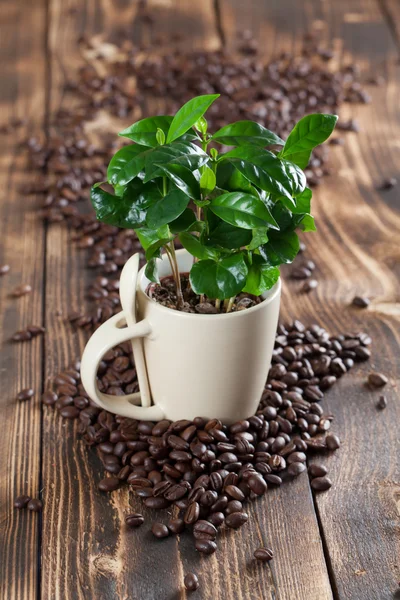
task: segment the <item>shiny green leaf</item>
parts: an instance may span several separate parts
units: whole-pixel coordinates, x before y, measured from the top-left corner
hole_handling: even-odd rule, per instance
[[[204,95],[196,97],[190,100],[180,108],[174,117],[169,128],[167,138],[167,143],[169,143],[186,133],[204,114],[211,105],[219,96],[219,94],[215,94],[213,95]]]
[[[200,242],[198,237],[194,236],[189,233],[183,232],[179,234],[179,239],[182,245],[189,253],[197,258],[201,259],[205,259],[210,258],[215,259],[219,256],[215,249],[205,246]]]
[[[203,171],[201,175],[200,182],[200,187],[204,194],[208,194],[213,191],[216,185],[216,178],[215,174],[213,170],[206,166]]]
[[[157,263],[155,258],[151,258],[147,263],[145,269],[145,275],[151,282],[158,283],[160,282],[158,274]]]
[[[235,296],[242,290],[247,278],[248,268],[244,259],[243,253],[237,253],[217,261],[209,259],[197,261],[192,267],[190,274],[190,281],[192,288],[196,294],[205,294],[211,298],[225,299]]]
[[[164,197],[162,197],[149,207],[146,218],[146,223],[148,228],[156,229],[165,225],[178,218],[186,208],[190,199],[186,194],[179,190],[172,190]]]
[[[200,197],[200,189],[199,184],[192,172],[184,166],[177,164],[170,164],[166,165],[159,165],[160,168],[165,175],[172,181],[175,186],[191,198],[194,199]]]
[[[239,228],[250,229],[269,226],[275,228],[279,227],[265,204],[259,199],[252,195],[240,192],[232,192],[221,195],[212,200],[210,207],[213,213],[226,222]]]
[[[247,279],[243,291],[254,295],[259,296],[267,290],[273,287],[278,280],[280,275],[279,269],[263,259],[260,255],[254,254],[253,257],[252,263],[249,268]]]
[[[289,160],[302,168],[307,166],[311,152],[314,148],[328,139],[335,127],[338,117],[330,114],[317,114],[306,115],[297,123],[289,135],[287,139],[284,147],[280,154],[284,158]]]
[[[212,140],[225,145],[230,146],[255,145],[263,147],[270,145],[284,145],[284,141],[278,136],[261,125],[253,121],[243,120],[228,125],[222,128],[212,136]]]

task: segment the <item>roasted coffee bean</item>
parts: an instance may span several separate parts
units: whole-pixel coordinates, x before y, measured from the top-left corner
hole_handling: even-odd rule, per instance
[[[229,501],[227,496],[223,495],[220,495],[217,500],[211,507],[211,511],[214,512],[218,512],[223,511],[225,510],[227,506]]]
[[[211,489],[217,492],[220,492],[222,488],[223,484],[223,480],[221,474],[217,472],[213,472],[210,476],[209,484]]]
[[[332,451],[337,450],[340,446],[340,440],[338,436],[334,434],[328,434],[325,439],[327,448]]]
[[[245,497],[242,491],[237,486],[233,485],[229,485],[224,487],[224,492],[231,498],[235,500],[243,501]]]
[[[289,465],[287,471],[290,476],[297,476],[306,470],[306,467],[304,463],[300,462],[293,462],[293,463]]]
[[[175,501],[180,499],[187,494],[187,489],[185,486],[178,484],[174,484],[164,493],[164,497],[168,500],[171,501]]]
[[[198,589],[200,584],[197,575],[193,573],[189,573],[185,575],[184,580],[184,585],[187,591],[194,591]]]
[[[27,401],[31,399],[34,395],[34,390],[31,388],[26,388],[22,390],[17,394],[17,400],[21,402]]]
[[[227,505],[225,511],[225,515],[228,515],[233,513],[242,511],[243,507],[242,503],[238,500],[230,500]]]
[[[306,461],[306,454],[303,452],[294,452],[287,457],[287,463],[290,464],[297,462],[305,463]]]
[[[120,480],[116,477],[111,477],[103,479],[99,482],[98,487],[99,491],[110,492],[115,490],[119,487],[120,483]]]
[[[2,276],[6,274],[10,271],[10,266],[8,264],[4,264],[0,266],[0,276]]]
[[[78,408],[76,406],[72,405],[73,406],[64,406],[60,411],[60,415],[64,418],[71,419],[75,419],[79,417],[80,412]]]
[[[381,373],[375,372],[369,374],[368,378],[368,382],[371,387],[373,387],[377,388],[382,387],[386,385],[388,381],[387,377]]]
[[[201,496],[199,500],[199,503],[203,506],[207,507],[211,507],[217,500],[218,496],[217,492],[213,490],[206,490]]]
[[[258,561],[263,562],[268,562],[273,559],[273,551],[270,549],[265,547],[261,547],[254,551],[254,556]]]
[[[29,496],[25,495],[21,495],[16,498],[14,502],[14,507],[18,509],[21,509],[26,508],[31,499]]]
[[[381,410],[386,408],[387,406],[387,400],[386,396],[382,395],[379,398],[377,405],[378,408],[381,409]]]
[[[212,554],[216,551],[217,547],[216,543],[214,541],[205,539],[196,539],[195,542],[195,549],[201,553],[208,555]]]
[[[315,279],[309,279],[309,280],[304,282],[302,288],[301,288],[304,293],[308,293],[317,288],[318,286],[318,281]]]
[[[323,477],[328,474],[328,470],[324,465],[320,465],[314,464],[309,467],[308,472],[311,478],[318,478]]]
[[[184,522],[189,525],[194,523],[199,519],[200,511],[200,505],[195,501],[189,504],[184,515]]]
[[[12,296],[17,297],[15,298],[21,297],[32,292],[32,287],[28,284],[22,284],[18,286],[12,291]]]
[[[35,512],[41,512],[43,505],[42,501],[38,499],[30,499],[28,503],[27,504],[27,509],[32,511]]]
[[[280,486],[282,484],[282,480],[278,475],[274,474],[270,473],[272,474],[267,474],[264,476],[264,480],[269,484]]]
[[[171,519],[168,523],[168,529],[174,534],[179,534],[183,532],[185,528],[185,524],[184,520],[179,518],[174,518],[176,519]]]
[[[125,518],[125,522],[128,527],[132,528],[136,528],[140,526],[144,523],[144,516],[138,513],[133,513],[128,515]]]
[[[263,495],[266,491],[267,489],[267,485],[265,481],[263,480],[261,476],[256,475],[252,475],[247,481],[247,484],[253,493],[259,496]]]
[[[167,526],[162,523],[158,522],[154,522],[151,530],[154,536],[160,539],[164,538],[169,536],[169,530]]]
[[[145,499],[144,504],[149,508],[158,509],[162,509],[167,508],[170,504],[170,502],[166,499],[162,497],[149,497]]]
[[[211,523],[205,520],[198,520],[194,525],[193,529],[193,533],[196,539],[200,539],[213,540],[217,537],[217,530],[215,526]]]
[[[225,518],[224,514],[221,512],[214,512],[208,516],[207,520],[211,523],[217,528],[224,522]]]
[[[58,397],[54,392],[48,391],[43,393],[41,398],[43,403],[48,406],[51,406],[55,404],[58,398]]]
[[[311,480],[311,487],[316,491],[325,491],[329,489],[332,485],[332,481],[326,476],[322,476],[324,477],[317,477]]]
[[[32,335],[30,331],[26,330],[20,330],[16,332],[12,336],[11,340],[15,342],[20,342],[27,341],[31,340],[33,336]]]
[[[241,526],[247,522],[248,518],[248,517],[247,513],[243,512],[235,512],[228,515],[225,520],[226,525],[231,528],[236,529],[240,528]]]

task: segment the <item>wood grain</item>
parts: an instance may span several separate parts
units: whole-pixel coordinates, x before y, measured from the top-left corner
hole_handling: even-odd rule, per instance
[[[24,126],[0,136],[0,182],[1,191],[0,214],[0,265],[8,263],[11,269],[8,274],[0,278],[0,327],[1,331],[0,380],[1,391],[0,402],[2,429],[0,447],[0,597],[9,600],[35,598],[38,584],[39,536],[40,516],[29,511],[18,511],[12,507],[17,495],[26,494],[38,498],[40,491],[40,442],[41,422],[40,399],[42,384],[42,338],[19,344],[12,343],[8,340],[16,330],[24,328],[29,324],[42,325],[44,227],[33,211],[36,201],[35,196],[27,194],[20,188],[40,182],[37,176],[26,175],[27,159],[25,148],[19,144],[32,135],[43,137],[45,94],[45,60],[43,42],[45,34],[45,4],[39,0],[27,13],[22,4],[6,0],[1,7],[3,20],[1,54],[2,80],[0,91],[1,125],[7,125],[14,119],[28,119]],[[19,299],[11,298],[11,292],[16,286],[28,282],[32,287],[32,293]],[[36,395],[31,401],[23,403],[16,402],[17,392],[28,387],[33,387]]]
[[[316,293],[301,296],[298,283],[286,281],[282,302],[282,315],[287,318],[296,316],[308,323],[315,321],[336,332],[366,329],[376,341],[372,364],[357,368],[355,374],[342,380],[327,396],[324,406],[336,415],[334,429],[344,440],[343,450],[321,461],[328,465],[334,484],[330,492],[316,497],[316,505],[332,580],[335,598],[369,600],[392,598],[399,578],[399,443],[396,425],[399,421],[398,385],[399,371],[398,352],[399,312],[399,251],[397,241],[400,237],[398,189],[382,192],[376,190],[385,178],[399,175],[400,166],[398,158],[399,120],[398,102],[391,100],[399,96],[399,69],[394,45],[376,2],[306,2],[303,15],[298,14],[300,3],[289,2],[254,3],[254,11],[242,11],[240,1],[230,15],[231,23],[242,22],[244,27],[257,28],[262,51],[272,43],[276,52],[288,51],[299,46],[303,34],[308,30],[319,30],[323,40],[337,49],[341,63],[357,60],[368,79],[371,74],[383,74],[388,80],[384,87],[369,87],[373,102],[367,106],[345,107],[341,118],[356,117],[363,127],[359,135],[347,135],[345,149],[335,149],[332,163],[337,175],[328,180],[315,194],[314,205],[319,232],[306,237],[309,253],[317,262],[317,273],[320,284]],[[387,411],[378,412],[375,405],[379,394],[367,390],[364,384],[367,374],[373,367],[390,375],[391,383],[387,390],[389,405]],[[374,299],[368,311],[349,308],[349,304],[354,294],[364,294]],[[282,18],[290,14],[298,16],[283,23]],[[232,3],[224,3],[227,14]],[[226,34],[228,47],[233,38]]]

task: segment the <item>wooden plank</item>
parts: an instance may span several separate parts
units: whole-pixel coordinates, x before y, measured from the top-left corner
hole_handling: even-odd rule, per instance
[[[111,497],[103,495],[97,490],[97,483],[103,476],[103,469],[95,453],[88,450],[78,441],[74,424],[64,422],[50,409],[44,408],[43,445],[43,485],[45,489],[45,505],[43,519],[42,598],[69,600],[92,598],[105,599],[137,598],[141,600],[152,599],[158,587],[170,594],[182,587],[183,574],[177,541],[172,538],[158,545],[145,527],[137,531],[127,531],[123,524],[125,514],[130,511],[142,511],[150,524],[154,515],[125,489],[117,491]],[[75,40],[83,33],[88,37],[100,33],[103,40],[116,40],[121,30],[129,28],[136,42],[146,43],[147,36],[153,35],[132,3],[123,3],[119,11],[113,3],[88,3],[86,10],[70,11],[75,5],[52,0],[50,4],[50,22],[49,39],[51,55],[51,105],[53,116],[60,107],[71,109],[74,105],[61,92],[66,77],[73,77],[75,68],[82,63]],[[65,316],[74,308],[84,305],[88,275],[84,268],[84,259],[74,247],[69,245],[68,234],[62,225],[51,224],[47,238],[47,270],[49,274],[46,291],[46,325],[49,337],[45,366],[46,379],[50,379],[83,349],[84,337],[81,333],[73,333],[69,325],[64,322]],[[197,35],[207,42],[208,32],[213,25],[212,2],[204,2],[197,10]],[[155,3],[151,8],[155,26],[166,28],[165,22],[173,24],[176,14],[172,5]],[[179,6],[178,19],[185,20],[190,12],[188,5],[182,2]]]
[[[375,189],[385,177],[398,176],[400,167],[398,158],[399,116],[397,98],[399,94],[399,71],[394,44],[375,2],[345,1],[295,3],[289,0],[253,4],[254,10],[243,10],[240,2],[225,2],[222,15],[228,14],[228,23],[242,22],[244,27],[258,27],[258,36],[269,49],[271,42],[276,52],[288,51],[299,46],[304,31],[319,30],[325,40],[334,45],[343,61],[357,60],[368,77],[372,73],[387,76],[387,86],[369,89],[373,98],[372,105],[349,107],[343,110],[342,118],[356,117],[363,127],[359,135],[349,134],[344,149],[335,149],[332,163],[337,175],[316,192],[314,204],[319,232],[306,238],[310,254],[317,262],[319,285],[317,292],[307,296],[297,294],[297,284],[287,281],[282,299],[283,317],[295,316],[309,323],[315,321],[333,331],[367,330],[377,342],[372,364],[357,368],[355,374],[344,378],[327,396],[324,406],[336,415],[334,429],[343,439],[343,449],[333,456],[322,460],[329,466],[334,485],[331,491],[316,497],[316,503],[329,561],[335,598],[372,600],[391,597],[397,587],[399,546],[399,494],[398,429],[400,408],[396,398],[396,385],[399,376],[398,353],[398,282],[400,271],[396,243],[400,229],[398,190],[379,192]],[[391,384],[388,388],[389,408],[379,413],[375,406],[378,394],[366,390],[363,383],[372,367],[390,375]],[[352,298],[356,293],[370,296],[374,301],[366,312],[348,308]],[[233,28],[225,31],[228,45],[233,46]],[[281,581],[277,585],[283,597],[290,597]],[[291,548],[291,560],[298,553]]]
[[[19,511],[13,508],[14,498],[24,493],[36,498],[40,495],[40,438],[41,422],[40,399],[42,384],[41,358],[43,342],[41,336],[31,341],[18,344],[9,341],[14,332],[31,324],[42,325],[44,245],[44,226],[34,211],[37,200],[35,196],[24,193],[21,188],[39,183],[39,176],[27,172],[27,155],[23,142],[29,136],[43,137],[45,97],[45,61],[44,50],[45,28],[45,3],[40,0],[32,4],[28,12],[22,4],[6,0],[2,7],[2,44],[1,48],[2,82],[0,91],[1,125],[11,125],[9,134],[0,134],[0,174],[2,195],[0,205],[0,265],[10,264],[10,272],[0,278],[0,322],[1,338],[0,369],[2,434],[0,444],[0,597],[11,600],[37,598],[40,516],[27,510]],[[31,284],[32,293],[18,299],[10,297],[13,290],[19,284]],[[19,390],[29,387],[36,391],[32,401],[21,403],[15,401]],[[13,119],[27,119],[23,126],[16,128],[12,125]]]

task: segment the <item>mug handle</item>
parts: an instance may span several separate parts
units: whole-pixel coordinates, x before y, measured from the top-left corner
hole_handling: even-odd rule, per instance
[[[157,421],[166,418],[163,411],[158,405],[146,406],[136,406],[141,400],[140,392],[122,396],[116,396],[103,393],[99,390],[97,380],[97,371],[102,358],[107,352],[120,343],[147,336],[151,333],[151,325],[146,319],[126,327],[118,327],[121,323],[126,322],[124,313],[120,312],[105,322],[93,333],[86,346],[81,359],[81,381],[89,397],[104,409],[122,416],[139,420]]]

